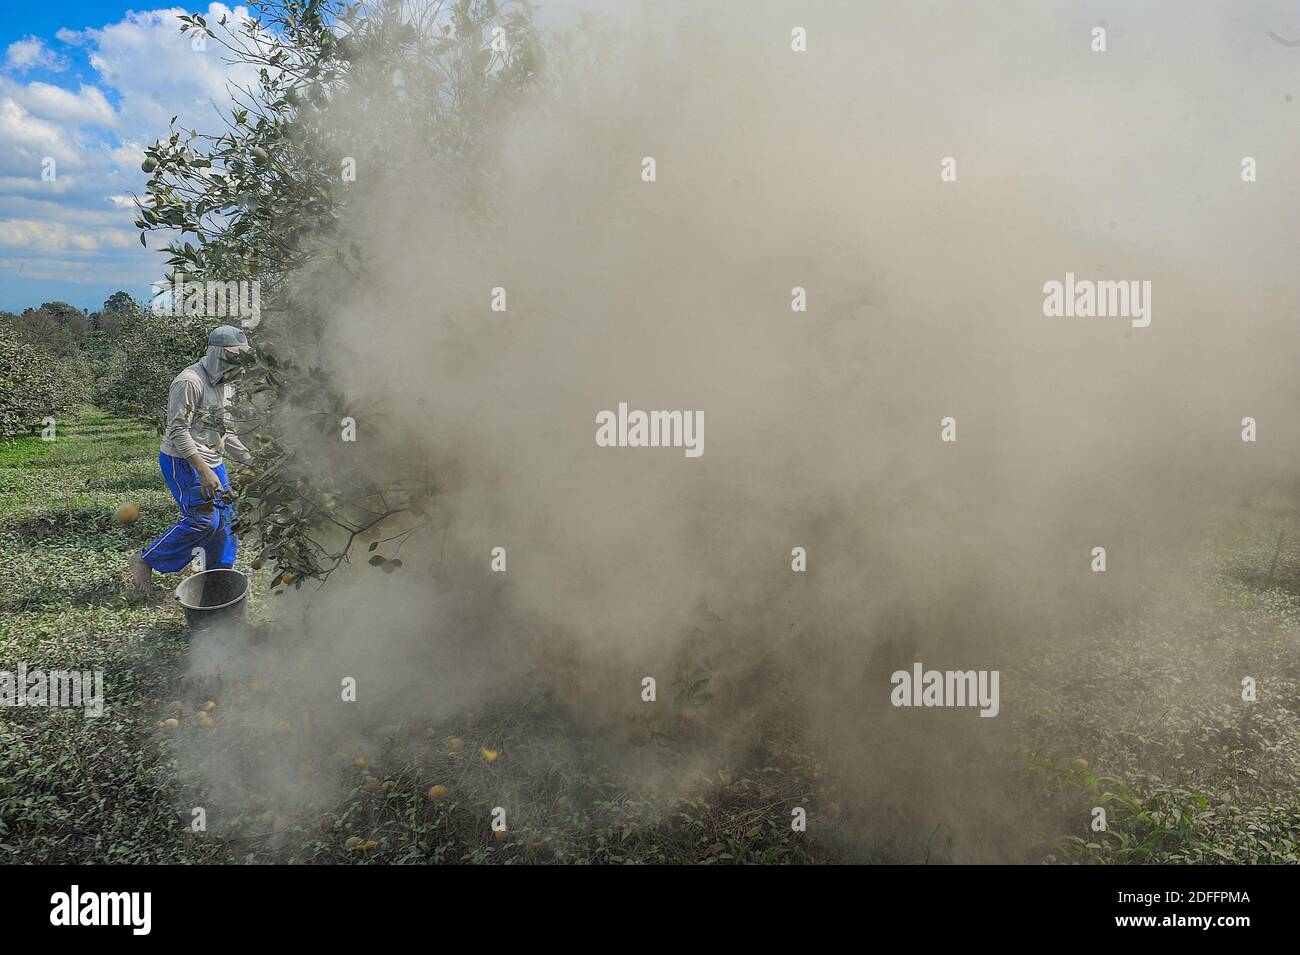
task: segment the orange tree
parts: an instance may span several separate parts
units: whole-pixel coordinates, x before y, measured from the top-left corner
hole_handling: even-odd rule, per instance
[[[170,135],[146,148],[143,170],[151,174],[135,220],[142,236],[155,229],[170,234],[166,263],[187,282],[259,282],[263,317],[232,408],[235,428],[255,454],[255,465],[241,472],[238,490],[241,531],[254,536],[255,568],[268,567],[276,584],[326,578],[346,560],[357,537],[393,518],[414,531],[436,489],[419,475],[381,474],[334,460],[320,468],[321,449],[337,439],[337,424],[347,413],[347,395],[301,344],[319,341],[323,321],[316,305],[293,291],[313,268],[342,269],[360,284],[371,274],[365,252],[338,227],[348,214],[349,193],[339,173],[348,157],[388,177],[410,174],[411,164],[465,180],[470,191],[480,166],[475,159],[491,112],[507,100],[541,81],[539,40],[527,4],[482,0],[430,0],[422,6],[391,0],[354,4],[325,0],[250,3],[254,20],[211,23],[198,14],[179,17],[181,31],[218,45],[235,67],[255,70],[257,82],[231,89],[232,103],[222,130],[205,132],[172,124]],[[420,130],[421,154],[386,149],[382,133],[367,146],[340,134],[337,116],[362,111],[378,97],[381,115],[406,130]]]

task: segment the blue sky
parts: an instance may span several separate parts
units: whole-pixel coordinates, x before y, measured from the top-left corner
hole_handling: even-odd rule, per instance
[[[9,6],[0,22],[0,310],[15,311],[55,299],[93,310],[118,288],[142,298],[165,271],[159,249],[169,240],[161,234],[151,237],[149,250],[139,244],[131,195],[141,194],[147,177],[139,169],[143,147],[168,134],[168,119],[176,114],[178,124],[203,129],[218,128],[216,109],[227,110],[226,84],[236,69],[225,63],[220,45],[209,41],[206,50],[195,50],[188,35],[179,33],[178,14],[200,12],[214,25],[227,13],[233,25],[249,14],[246,6],[203,1],[190,6],[127,5],[111,0],[62,0]],[[572,7],[576,0],[548,0],[538,18],[543,24]],[[256,80],[251,68],[241,66],[232,78],[247,86]],[[41,175],[53,159],[53,177]]]
[[[205,128],[215,124],[214,105],[226,102],[225,85],[232,72],[215,41],[198,51],[178,29],[177,14],[201,10],[214,22],[229,11],[236,20],[246,9],[215,3],[187,8],[135,7],[105,0],[75,0],[10,8],[0,23],[0,310],[16,311],[54,299],[93,309],[119,288],[143,297],[163,270],[163,255],[139,245],[131,196],[142,192],[146,177],[139,169],[142,148],[166,133],[169,117]]]
[[[10,4],[0,22],[0,310],[15,311],[55,299],[93,310],[118,288],[143,298],[164,272],[163,235],[151,237],[149,250],[139,245],[132,195],[142,193],[146,177],[139,168],[143,147],[168,134],[168,118],[178,115],[178,125],[215,129],[229,102],[226,83],[250,84],[255,78],[250,67],[229,67],[215,41],[197,51],[175,18],[182,13],[201,11],[212,24],[227,14],[234,23],[249,13],[243,5],[201,1],[191,6],[131,6],[110,0],[62,0],[44,3]],[[1294,78],[1294,52],[1262,38],[1266,30],[1300,40],[1300,6],[1293,0],[1255,0],[1251,3],[1197,4],[1223,20],[1225,51],[1251,62],[1266,57],[1270,68],[1284,72],[1283,86]],[[545,0],[537,20],[544,25],[568,21],[585,0]],[[1095,7],[1072,6],[1075,18],[1117,18],[1130,8],[1130,0],[1096,0]],[[589,0],[602,17],[634,14],[642,4],[633,0]],[[1246,110],[1259,97],[1258,76],[1227,92]]]

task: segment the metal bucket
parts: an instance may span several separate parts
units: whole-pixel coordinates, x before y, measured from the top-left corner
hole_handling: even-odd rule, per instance
[[[173,595],[181,607],[190,629],[196,631],[221,626],[242,625],[246,617],[249,580],[243,573],[230,569],[215,569],[194,574],[181,582]]]

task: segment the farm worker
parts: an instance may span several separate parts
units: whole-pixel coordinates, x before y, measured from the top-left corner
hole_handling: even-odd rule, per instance
[[[227,432],[227,409],[234,389],[229,382],[238,366],[233,357],[250,349],[244,330],[225,324],[211,331],[205,356],[181,371],[170,385],[166,424],[160,447],[159,462],[164,480],[180,508],[181,518],[168,530],[130,560],[131,576],[137,589],[148,590],[153,569],[166,574],[180,571],[202,551],[204,569],[230,568],[235,562],[238,541],[233,531],[234,505],[226,496],[230,489],[222,456],[227,453],[239,464],[251,464],[251,455],[236,434]]]

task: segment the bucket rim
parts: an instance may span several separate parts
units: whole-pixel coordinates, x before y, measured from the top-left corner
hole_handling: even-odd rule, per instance
[[[173,594],[174,599],[178,602],[183,609],[204,612],[220,610],[231,606],[247,598],[250,588],[248,576],[232,568],[215,568],[191,575],[179,584]],[[222,604],[210,606],[195,606],[187,603],[181,596],[181,588],[204,575],[215,573],[232,573],[239,577],[245,586],[237,596]]]

